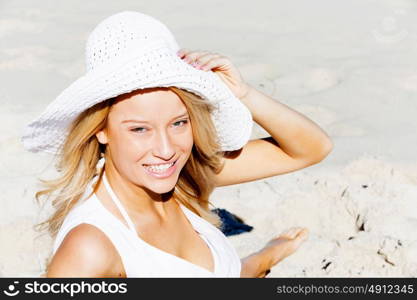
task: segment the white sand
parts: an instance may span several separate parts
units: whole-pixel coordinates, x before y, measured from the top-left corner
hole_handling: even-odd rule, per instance
[[[311,118],[328,132],[335,144],[333,152],[319,164],[300,171],[250,183],[216,189],[212,198],[214,203],[239,215],[255,228],[252,232],[229,237],[242,257],[260,248],[274,236],[290,226],[307,226],[311,231],[310,237],[296,253],[272,269],[270,277],[317,276],[417,276],[417,143],[416,128],[417,62],[415,58],[417,39],[417,4],[413,0],[291,1],[263,1],[257,4],[241,1],[170,1],[108,1],[105,6],[100,6],[101,1],[78,1],[60,2],[50,1],[3,1],[0,5],[0,121],[0,202],[0,276],[37,276],[42,272],[52,241],[46,236],[34,240],[36,233],[30,228],[39,217],[33,195],[37,188],[36,177],[52,174],[49,156],[25,152],[18,140],[22,127],[36,116],[70,83],[84,73],[84,45],[87,35],[100,20],[113,13],[129,9],[145,12],[158,18],[170,27],[182,47],[210,50],[228,55],[241,71],[245,79],[254,86]],[[266,132],[256,125],[252,138],[267,136]]]

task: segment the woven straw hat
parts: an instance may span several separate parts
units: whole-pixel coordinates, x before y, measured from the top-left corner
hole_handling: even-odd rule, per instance
[[[45,110],[40,116],[25,127],[22,139],[23,144],[26,149],[33,152],[41,151],[56,154],[68,135],[69,126],[79,114],[98,103],[116,96],[138,89],[174,86],[194,93],[206,100],[214,104],[215,108],[211,115],[219,138],[219,143],[223,151],[237,150],[244,146],[250,138],[253,123],[251,113],[214,72],[197,69],[181,59],[176,53],[180,48],[171,32],[164,24],[152,17],[138,12],[130,11],[124,11],[113,15],[100,22],[88,37],[86,48],[86,73],[61,92],[55,100],[47,106]]]

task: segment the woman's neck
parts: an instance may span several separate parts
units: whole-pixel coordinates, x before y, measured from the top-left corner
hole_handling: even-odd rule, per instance
[[[174,201],[170,201],[173,196],[158,194],[145,189],[124,178],[115,170],[109,168],[104,173],[110,186],[116,196],[123,205],[130,215],[135,216],[150,217],[154,217],[161,220],[167,219],[171,206]],[[98,183],[98,187],[96,193],[101,199],[113,202],[110,195],[105,186],[102,178]]]

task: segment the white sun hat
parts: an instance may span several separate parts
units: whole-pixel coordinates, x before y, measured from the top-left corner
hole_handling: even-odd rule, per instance
[[[218,75],[211,71],[205,71],[197,69],[181,59],[176,53],[180,49],[172,33],[164,24],[152,17],[139,12],[131,11],[124,11],[115,14],[101,21],[91,33],[88,38],[86,46],[86,73],[61,92],[55,100],[47,106],[45,110],[40,116],[25,127],[22,138],[22,143],[27,150],[34,152],[40,151],[57,154],[65,141],[71,124],[82,112],[100,102],[137,89],[174,86],[194,93],[213,104],[215,108],[211,115],[219,138],[219,143],[222,151],[237,150],[244,146],[250,138],[253,122],[251,113],[248,109],[231,91]]]

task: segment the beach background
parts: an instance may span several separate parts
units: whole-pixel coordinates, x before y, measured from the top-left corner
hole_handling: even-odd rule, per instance
[[[274,267],[268,277],[356,277],[417,276],[417,58],[417,2],[412,0],[342,0],[226,1],[146,1],[128,0],[114,1],[0,0],[0,277],[35,277],[43,273],[52,242],[48,236],[39,236],[31,227],[46,216],[47,208],[41,211],[34,198],[34,193],[39,187],[37,178],[49,178],[53,173],[50,155],[29,153],[23,149],[20,139],[23,127],[34,118],[65,88],[84,73],[84,48],[87,37],[96,24],[111,14],[126,10],[136,10],[156,17],[171,29],[181,47],[219,52],[229,57],[250,84],[304,114],[322,127],[334,141],[333,152],[318,164],[295,172],[253,182],[216,189],[212,196],[213,203],[238,215],[255,228],[251,232],[229,237],[241,257],[258,250],[273,237],[291,226],[304,226],[310,229],[310,237],[296,253]],[[255,123],[252,139],[269,135]]]

